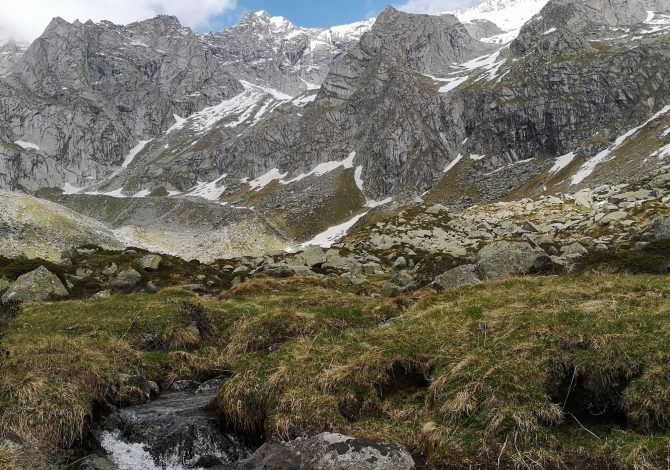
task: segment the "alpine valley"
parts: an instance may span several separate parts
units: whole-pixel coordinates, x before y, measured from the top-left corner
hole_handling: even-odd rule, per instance
[[[196,33],[169,15],[129,24],[54,19],[31,44],[0,43],[0,467],[98,470],[215,468],[222,469],[324,469],[562,468],[668,469],[670,451],[670,0],[487,0],[475,6],[432,15],[406,13],[389,6],[374,19],[325,29],[304,28],[263,11],[246,13],[236,25],[216,33]]]

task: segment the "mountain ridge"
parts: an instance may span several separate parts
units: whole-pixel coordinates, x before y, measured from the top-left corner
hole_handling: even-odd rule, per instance
[[[219,33],[197,35],[168,16],[120,26],[107,22],[69,23],[56,19],[3,80],[9,85],[3,93],[5,125],[0,125],[0,186],[31,191],[54,187],[86,197],[198,197],[214,204],[255,208],[300,242],[359,216],[380,200],[400,204],[421,196],[460,207],[529,192],[569,191],[594,182],[647,176],[654,171],[647,154],[624,161],[613,157],[636,142],[651,145],[647,133],[634,131],[624,147],[615,143],[634,127],[657,125],[665,116],[647,121],[668,104],[667,85],[653,70],[666,64],[663,45],[670,21],[665,15],[647,13],[649,6],[665,11],[666,0],[593,0],[587,5],[571,0],[552,0],[514,36],[499,36],[503,44],[486,40],[452,15],[414,15],[388,8],[374,21],[324,30],[300,28],[264,12],[248,12],[237,25]],[[613,40],[618,18],[630,25],[630,32]],[[665,133],[648,153],[664,156]],[[504,1],[483,3],[509,9],[521,3]],[[307,205],[297,196],[301,190],[309,193]],[[309,221],[316,221],[307,232],[299,228]],[[594,137],[593,126],[606,123]]]

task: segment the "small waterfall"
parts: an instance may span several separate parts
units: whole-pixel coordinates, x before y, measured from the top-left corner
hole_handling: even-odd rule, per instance
[[[175,470],[208,468],[219,465],[233,463],[249,455],[249,450],[237,436],[225,433],[220,428],[215,416],[206,410],[206,405],[214,397],[215,391],[208,391],[203,393],[187,392],[174,392],[166,393],[157,399],[142,405],[120,410],[117,416],[117,429],[98,430],[95,434],[101,447],[109,454],[109,458],[122,470]]]

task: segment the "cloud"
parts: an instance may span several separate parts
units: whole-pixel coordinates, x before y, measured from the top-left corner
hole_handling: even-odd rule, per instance
[[[477,0],[409,0],[397,7],[400,10],[412,13],[433,14],[449,11],[473,5],[480,2]]]
[[[71,22],[77,19],[84,21],[90,19],[94,21],[107,20],[120,24],[124,24],[153,17],[159,14],[168,14],[177,16],[184,25],[194,28],[207,27],[212,17],[234,9],[236,5],[236,0],[0,0],[0,40],[10,38],[23,41],[31,41],[41,34],[53,17],[59,16]]]

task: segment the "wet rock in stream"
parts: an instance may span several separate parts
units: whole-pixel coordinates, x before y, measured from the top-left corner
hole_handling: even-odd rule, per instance
[[[206,410],[206,405],[216,395],[216,390],[209,390],[204,393],[178,392],[169,392],[155,400],[142,405],[123,409],[118,412],[118,418],[107,419],[107,422],[118,422],[118,429],[111,429],[108,425],[96,433],[100,443],[120,470],[172,470],[196,468],[225,468],[248,455],[249,451],[236,436],[225,433],[220,429],[215,416]]]

